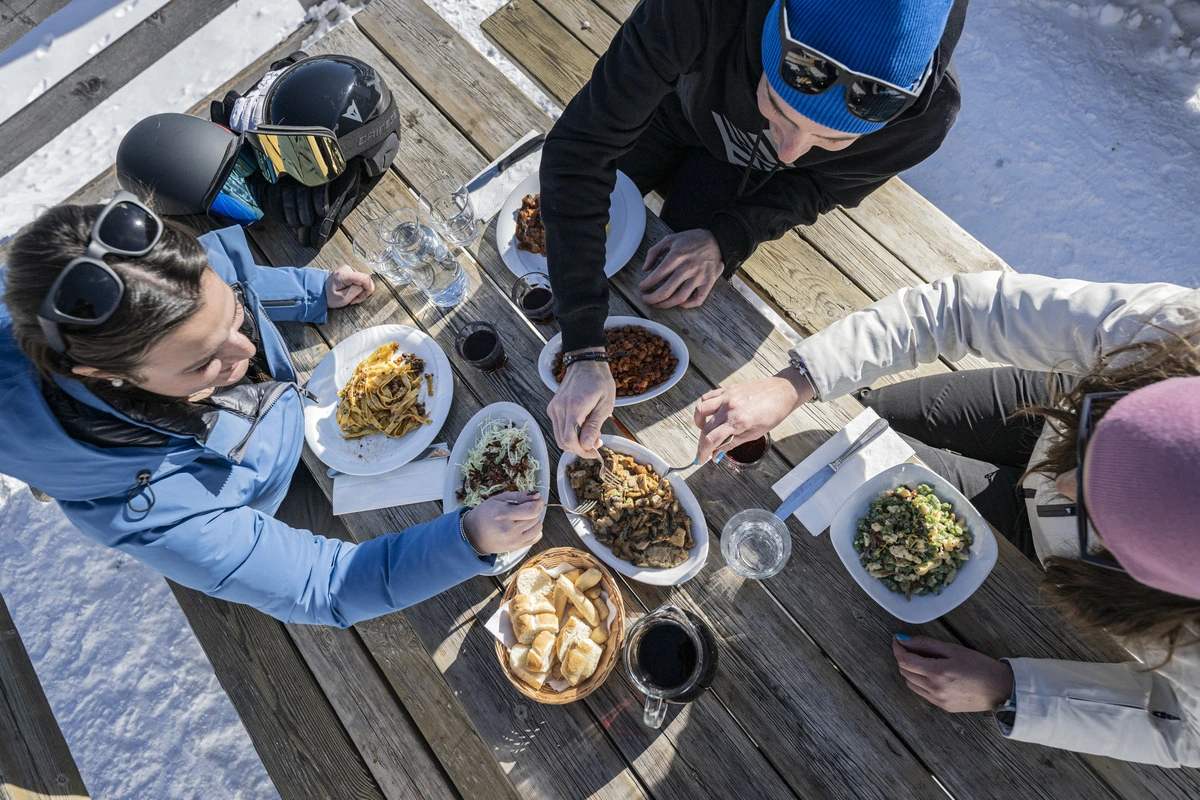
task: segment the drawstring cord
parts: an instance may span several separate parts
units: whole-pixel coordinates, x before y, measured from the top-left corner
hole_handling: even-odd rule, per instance
[[[137,473],[135,486],[128,492],[126,506],[136,514],[146,514],[152,509],[156,502],[156,498],[153,490],[150,484],[152,473],[148,470],[143,469]],[[135,507],[134,502],[135,498],[143,488],[150,495],[145,500],[145,506],[141,508]]]
[[[742,197],[758,155],[763,133],[760,129],[755,138],[754,143],[736,194],[734,199]],[[764,186],[782,167],[782,163],[776,158],[775,164],[768,172],[765,177],[754,185],[747,194],[754,194]]]

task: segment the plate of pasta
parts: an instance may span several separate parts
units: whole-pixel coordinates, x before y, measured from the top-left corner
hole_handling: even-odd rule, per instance
[[[453,378],[450,363],[439,345],[425,333],[404,325],[382,325],[362,330],[337,345],[316,367],[306,387],[316,400],[305,405],[305,439],[315,454],[329,467],[350,475],[376,475],[404,465],[433,442],[448,416],[453,396]]]

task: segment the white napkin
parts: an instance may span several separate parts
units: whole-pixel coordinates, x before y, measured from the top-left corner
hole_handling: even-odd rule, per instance
[[[485,628],[509,650],[518,643],[509,614],[509,603],[504,603],[497,610],[484,624]],[[601,597],[605,602],[609,611],[609,615],[601,624],[606,633],[609,632],[610,621],[614,619],[616,614],[616,608],[606,591],[601,591]],[[576,567],[564,562],[552,569],[540,568],[552,577],[556,578]],[[547,680],[546,685],[556,692],[562,692],[571,685],[564,679],[556,680]]]
[[[504,202],[515,187],[540,168],[541,148],[529,154],[492,179],[488,183],[470,194],[478,218],[487,220],[498,213]],[[488,170],[520,145],[539,134],[535,131],[530,131],[488,165]]]
[[[813,536],[818,535],[827,528],[847,496],[866,481],[890,467],[908,460],[915,452],[898,434],[889,428],[847,461],[822,488],[793,514]],[[850,445],[879,416],[869,407],[823,444],[807,458],[773,486],[773,490],[782,500],[811,476],[841,455]]]
[[[449,459],[437,458],[410,463],[387,472],[372,476],[336,475],[333,480],[333,514],[338,515],[442,499]]]

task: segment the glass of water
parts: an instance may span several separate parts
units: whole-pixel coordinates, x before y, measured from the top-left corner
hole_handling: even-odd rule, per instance
[[[435,230],[421,223],[416,212],[411,209],[404,208],[393,211],[385,218],[381,228],[381,236],[389,246],[392,256],[406,268],[416,286],[421,289],[433,304],[440,307],[451,307],[461,302],[469,290],[470,280],[461,265]]]
[[[760,580],[774,576],[784,568],[790,556],[791,538],[785,522],[765,509],[745,509],[730,518],[723,529],[721,540],[721,552],[728,566],[736,573],[747,578]]]
[[[395,260],[391,252],[390,245],[384,240],[382,229],[386,216],[365,221],[353,235],[352,246],[355,257],[361,262],[371,268],[373,272],[386,278],[394,285],[403,285],[411,282],[411,277],[403,264]]]
[[[418,203],[421,217],[443,236],[450,245],[465,248],[474,243],[483,232],[483,220],[477,216],[467,186],[454,178],[442,178],[430,184],[421,192]]]

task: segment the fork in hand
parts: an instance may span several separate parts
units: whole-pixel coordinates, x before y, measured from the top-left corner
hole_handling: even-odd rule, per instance
[[[544,507],[557,507],[561,508],[568,514],[583,516],[595,508],[599,503],[594,500],[586,500],[581,502],[574,508],[558,503],[546,503]],[[526,501],[504,500],[508,505],[519,505]]]

